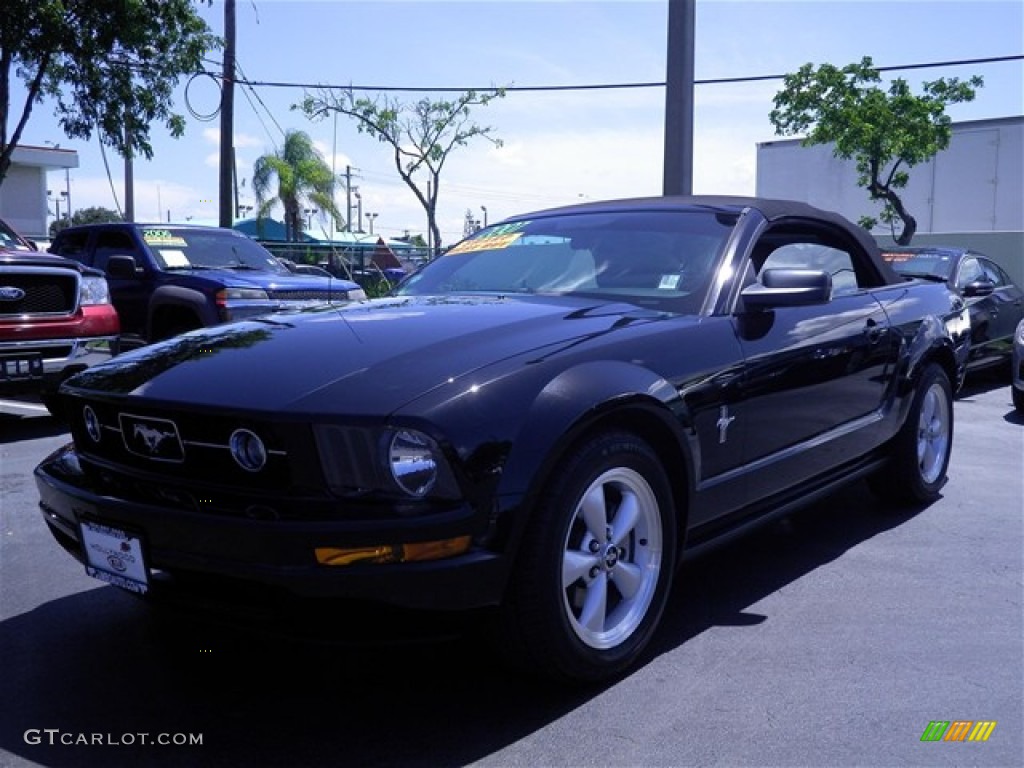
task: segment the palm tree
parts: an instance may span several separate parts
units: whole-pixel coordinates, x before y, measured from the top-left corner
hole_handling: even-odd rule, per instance
[[[252,185],[258,204],[258,218],[266,217],[274,205],[280,202],[284,208],[284,220],[287,240],[297,241],[303,228],[302,209],[313,205],[336,220],[342,220],[333,198],[335,179],[330,169],[308,135],[301,131],[289,131],[285,133],[284,147],[273,154],[263,155],[255,161]],[[272,193],[272,183],[276,177],[277,183],[276,195]]]

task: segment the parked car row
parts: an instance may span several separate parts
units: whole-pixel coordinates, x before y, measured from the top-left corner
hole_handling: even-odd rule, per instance
[[[1012,358],[1015,407],[1024,401],[1024,296],[997,265],[978,253],[954,249],[878,249],[872,237],[840,216],[799,203],[751,198],[667,197],[586,204],[518,216],[480,230],[406,278],[386,297],[368,302],[358,284],[298,269],[232,229],[122,223],[62,230],[46,254],[9,250],[0,259],[0,358],[4,384],[40,385],[50,407],[68,420],[73,440],[35,469],[43,518],[55,540],[94,577],[161,604],[197,601],[232,611],[252,599],[285,615],[297,603],[351,599],[427,611],[472,612],[491,625],[499,654],[534,673],[560,681],[600,681],[627,670],[644,651],[661,620],[680,561],[863,477],[877,494],[900,503],[926,504],[941,493],[952,448],[954,395],[968,371]],[[84,352],[48,356],[39,339],[59,339]],[[111,360],[125,338],[142,347]]]
[[[339,279],[323,268],[273,257],[256,242],[234,231],[207,227],[111,223],[64,229],[49,247],[49,253],[65,257],[106,274],[109,291],[107,309],[96,303],[93,291],[85,299],[92,318],[116,310],[119,341],[106,344],[108,357],[124,349],[171,337],[188,330],[323,301],[342,302],[366,298],[360,280]],[[1013,355],[1014,330],[1024,318],[1024,294],[999,265],[969,248],[931,247],[887,247],[882,255],[901,276],[940,281],[966,300],[971,316],[972,340],[969,370],[1003,363]],[[98,336],[75,328],[58,329],[51,311],[43,312],[49,320],[44,327],[32,317],[35,313],[0,293],[0,315],[4,337],[0,344],[3,376],[0,380],[0,394],[42,390],[46,401],[62,380],[98,360],[96,344],[83,341]],[[33,253],[37,247],[0,219],[0,247],[5,253],[5,287],[11,296],[18,294],[10,252]],[[50,337],[45,349],[37,343],[26,344],[34,334]],[[93,285],[97,272],[84,272],[86,286]],[[394,284],[406,276],[401,270],[387,276]],[[58,269],[59,263],[43,257],[42,264]],[[70,335],[75,343],[61,343],[61,334]],[[18,330],[11,324],[11,315],[18,315]],[[21,259],[20,269],[27,269],[30,259]],[[1019,408],[1018,388],[1010,387]],[[315,278],[299,284],[297,276]],[[99,335],[111,333],[108,324]],[[1020,374],[1014,363],[1015,383]]]

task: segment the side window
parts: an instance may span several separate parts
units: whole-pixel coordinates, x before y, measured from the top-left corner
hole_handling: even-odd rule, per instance
[[[105,271],[109,257],[113,255],[132,255],[138,260],[138,254],[131,236],[126,232],[119,230],[102,230],[97,235],[93,262],[93,266]]]
[[[758,270],[759,276],[765,269],[782,268],[797,268],[823,270],[832,276],[832,297],[856,293],[861,289],[853,259],[847,251],[814,242],[801,242],[797,241],[780,245],[769,252]]]
[[[958,274],[956,284],[957,289],[963,290],[968,284],[985,278],[985,273],[978,259],[971,257],[966,259],[961,263]]]
[[[87,247],[89,231],[83,231],[77,232],[64,233],[60,235],[54,245],[50,250],[54,253],[74,260],[91,267],[91,261],[88,257]]]
[[[979,263],[987,279],[994,283],[997,288],[1005,286],[1009,281],[1008,277],[999,266],[992,262],[985,259],[979,259]]]

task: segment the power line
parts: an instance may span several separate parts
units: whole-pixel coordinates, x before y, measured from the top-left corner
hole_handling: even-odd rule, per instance
[[[582,91],[591,90],[616,90],[666,87],[666,82],[609,83],[597,84],[521,86],[429,87],[368,85],[347,85],[239,79],[237,83],[254,87],[365,91],[394,92],[414,92],[435,93],[503,90],[507,92]],[[885,72],[996,63],[1024,60],[1024,54],[1013,55],[875,67],[878,72]],[[766,75],[723,78],[695,79],[694,85],[714,85],[777,80],[785,79],[785,74]]]

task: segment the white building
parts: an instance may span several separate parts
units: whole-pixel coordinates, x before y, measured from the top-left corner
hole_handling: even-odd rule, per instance
[[[35,239],[44,239],[48,237],[48,223],[51,213],[55,219],[59,209],[61,218],[69,211],[72,202],[70,184],[69,169],[79,167],[78,153],[73,150],[46,147],[18,146],[13,151],[11,165],[0,187],[0,217],[23,236]],[[54,173],[51,179],[49,173],[64,170],[61,174]]]
[[[910,180],[900,196],[919,226],[912,244],[968,245],[997,259],[1019,283],[1024,284],[1024,116],[953,123],[950,145],[928,162],[908,169]],[[832,145],[801,146],[801,139],[758,143],[757,150],[756,195],[793,199],[836,211],[855,222],[863,216],[878,217],[883,204],[871,201],[866,190],[858,185],[855,161],[834,158]],[[892,242],[892,232],[883,223],[871,233],[882,243]]]

